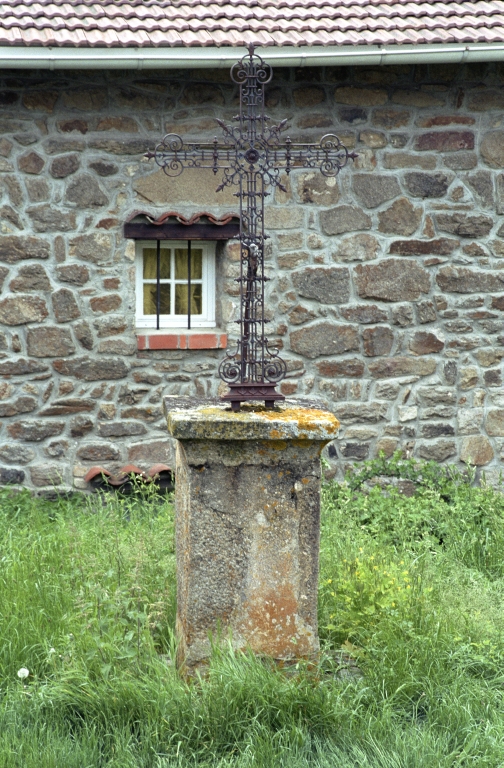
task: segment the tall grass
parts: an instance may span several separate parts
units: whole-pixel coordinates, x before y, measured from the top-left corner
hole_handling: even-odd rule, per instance
[[[504,766],[504,497],[488,488],[475,488],[462,477],[402,463],[400,472],[422,478],[417,494],[409,500],[393,490],[363,490],[363,478],[351,477],[346,485],[326,484],[323,499],[319,620],[323,649],[318,665],[301,663],[287,674],[267,660],[216,648],[206,679],[184,682],[169,663],[174,644],[175,576],[172,504],[138,494],[127,500],[112,496],[46,502],[26,494],[0,493],[0,766],[7,768],[117,768],[225,767],[454,768]],[[341,674],[342,653],[359,667],[360,675]],[[27,679],[17,677],[21,667],[30,670]]]

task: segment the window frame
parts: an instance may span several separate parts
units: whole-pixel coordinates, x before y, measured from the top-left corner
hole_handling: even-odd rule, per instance
[[[187,239],[159,239],[160,247],[167,247],[172,249],[179,248],[187,249],[188,239],[193,247],[201,248],[203,252],[202,267],[202,315],[191,314],[191,328],[216,328],[216,251],[217,241],[208,239],[202,240],[189,238]],[[143,287],[145,283],[143,276],[143,249],[147,247],[152,248],[157,248],[158,239],[143,239],[135,241],[135,283],[136,305],[135,309],[136,327],[140,329],[152,329],[157,330],[157,315],[145,315],[143,311]],[[174,329],[187,330],[187,314],[181,315],[163,315],[159,314],[159,331],[166,329]],[[164,283],[176,284],[176,279],[174,274],[169,280],[163,280]]]

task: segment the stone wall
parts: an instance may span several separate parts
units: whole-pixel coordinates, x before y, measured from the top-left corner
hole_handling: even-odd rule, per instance
[[[281,387],[284,394],[322,397],[342,422],[340,437],[327,453],[337,467],[400,448],[410,455],[441,461],[470,461],[496,477],[504,447],[504,396],[501,390],[504,349],[504,226],[499,216],[504,212],[504,70],[501,65],[278,70],[268,92],[268,110],[274,120],[288,117],[292,139],[312,141],[334,130],[360,157],[335,180],[299,169],[286,180],[288,192],[277,192],[267,202],[269,305],[272,309],[271,335],[280,342],[290,372]],[[217,196],[213,174],[188,172],[174,182],[141,156],[168,130],[204,139],[219,135],[214,116],[230,121],[237,110],[237,95],[224,72],[4,73],[0,87],[0,185],[1,189],[0,294],[0,482],[20,482],[39,489],[84,487],[83,476],[93,463],[115,470],[128,461],[144,467],[173,460],[161,411],[162,394],[210,394],[218,390],[216,370],[222,351],[137,351],[134,317],[134,242],[123,239],[122,224],[136,210],[190,214],[203,209],[220,214],[238,207],[230,191]],[[235,334],[237,247],[230,243],[218,256],[218,312],[221,331]]]

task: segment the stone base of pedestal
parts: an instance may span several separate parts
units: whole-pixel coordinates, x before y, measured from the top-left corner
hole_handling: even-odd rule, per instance
[[[234,414],[227,405],[204,403],[191,408],[171,397],[165,400],[169,433],[177,440],[176,497],[177,605],[178,665],[191,669],[209,658],[212,642],[231,642],[233,646],[284,660],[313,656],[319,649],[317,629],[317,599],[320,513],[321,449],[336,436],[339,423],[333,415],[316,407],[301,407],[294,401],[287,401],[274,411],[267,411],[261,406],[242,406],[242,411]]]

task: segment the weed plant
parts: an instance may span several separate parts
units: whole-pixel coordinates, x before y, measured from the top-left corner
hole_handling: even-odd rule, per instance
[[[488,487],[475,487],[469,475],[395,458],[367,464],[342,484],[328,483],[323,488],[319,622],[323,649],[318,663],[300,663],[287,674],[267,660],[216,647],[206,678],[182,681],[168,661],[174,652],[175,576],[172,503],[139,490],[127,499],[112,495],[44,501],[25,493],[0,492],[0,766],[7,768],[315,768],[501,768],[504,764],[504,496]],[[415,480],[418,489],[412,499],[369,482],[376,474]],[[344,674],[350,657],[362,674]]]

